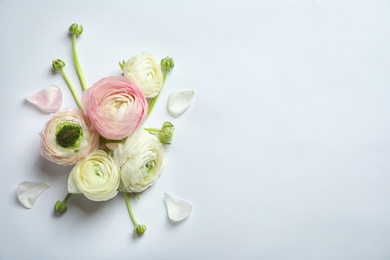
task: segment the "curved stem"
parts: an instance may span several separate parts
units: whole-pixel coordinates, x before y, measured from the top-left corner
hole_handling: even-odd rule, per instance
[[[147,113],[147,115],[148,117],[151,112],[161,92],[161,89],[160,92],[153,98],[152,99],[149,105]],[[167,74],[169,70],[165,70],[163,76],[163,81],[162,86],[163,88],[167,75]]]
[[[74,98],[76,102],[80,109],[81,107],[82,109],[82,105],[80,99],[73,86],[73,85],[65,73],[61,68],[59,71],[60,73],[63,77],[72,93]]]
[[[76,69],[80,82],[82,86],[82,89],[85,90],[87,89],[86,81],[79,62],[77,53],[76,48],[76,34],[73,34],[72,39],[72,49],[74,61]]]
[[[128,210],[130,216],[135,226],[138,226],[138,223],[136,219],[135,218],[132,208],[129,196],[130,195],[126,192],[124,193],[125,197],[126,203]]]

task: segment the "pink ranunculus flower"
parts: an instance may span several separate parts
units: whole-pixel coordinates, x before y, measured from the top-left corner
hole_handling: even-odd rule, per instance
[[[46,124],[45,127],[41,133],[41,145],[40,152],[43,157],[55,163],[62,165],[73,165],[93,151],[99,148],[99,133],[91,127],[90,121],[81,109],[68,109],[59,112],[52,117]]]
[[[142,92],[136,85],[125,78],[120,76],[111,76],[102,79],[86,90],[82,97],[82,103],[84,111],[91,121],[93,127],[104,137],[113,140],[119,140],[127,137],[135,131],[142,124],[146,117],[148,106],[147,100]]]

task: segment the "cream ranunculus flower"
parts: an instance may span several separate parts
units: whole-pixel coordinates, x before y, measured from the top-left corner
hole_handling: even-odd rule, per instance
[[[155,60],[153,56],[145,52],[141,52],[141,53],[137,55],[130,58],[125,64],[123,68],[123,75],[129,80],[139,87],[147,99],[148,98],[152,98],[158,95],[163,85],[163,74],[159,63]]]
[[[76,164],[79,160],[98,148],[99,142],[99,133],[91,128],[91,123],[81,109],[67,109],[55,114],[46,124],[44,129],[41,133],[41,145],[40,152],[43,157],[51,161],[61,165],[71,165]]]
[[[68,192],[73,194],[82,193],[89,199],[95,201],[105,201],[111,199],[117,195],[120,182],[120,177],[118,169],[112,157],[111,157],[105,152],[101,150],[96,150],[90,154],[74,166],[69,176],[68,183]]]
[[[121,144],[114,150],[113,155],[115,161],[120,171],[121,179],[120,190],[127,192],[142,192],[154,184],[162,173],[164,164],[163,159],[164,147],[156,136],[151,134],[143,129],[139,129],[128,138],[125,143]]]

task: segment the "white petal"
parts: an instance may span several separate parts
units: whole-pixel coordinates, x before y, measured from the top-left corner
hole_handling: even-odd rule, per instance
[[[50,188],[50,183],[48,182],[32,182],[24,181],[18,185],[17,191],[17,195],[20,202],[27,208],[32,208],[36,201],[43,191],[45,191],[49,186]]]
[[[82,193],[78,187],[76,183],[72,173],[69,174],[68,183],[68,193],[75,194],[80,194]]]
[[[189,91],[176,91],[171,93],[168,98],[168,110],[170,114],[174,117],[177,117],[184,113],[189,107],[191,105],[195,92],[191,90],[187,90]]]
[[[165,193],[165,199],[167,207],[168,215],[171,220],[175,222],[181,221],[188,217],[191,214],[192,210],[192,206],[188,202],[178,198],[176,198],[167,193]]]
[[[61,90],[58,86],[54,85],[51,85],[30,96],[26,97],[26,100],[33,104],[34,105],[40,110],[45,113],[54,113],[58,112],[61,106],[62,102],[62,94]]]

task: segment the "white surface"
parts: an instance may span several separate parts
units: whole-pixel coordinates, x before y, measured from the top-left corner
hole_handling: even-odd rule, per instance
[[[390,1],[305,0],[178,1],[75,1],[22,1],[0,0],[0,68],[2,139],[0,206],[2,218],[1,222],[0,259],[323,259],[390,259],[390,226]],[[165,171],[156,185],[142,194],[141,199],[133,203],[137,219],[148,227],[146,234],[137,240],[132,237],[133,227],[122,195],[105,203],[90,202],[81,195],[70,198],[68,213],[58,219],[51,211],[55,201],[64,198],[69,167],[61,167],[48,162],[39,155],[39,133],[51,115],[44,115],[23,101],[23,97],[52,84],[61,85],[65,96],[63,108],[76,106],[62,78],[51,72],[51,61],[59,57],[67,63],[66,71],[77,87],[78,83],[72,62],[71,43],[66,31],[73,22],[83,24],[84,32],[77,40],[78,55],[87,80],[90,85],[103,77],[120,74],[118,62],[145,50],[160,59],[168,55],[174,58],[176,67],[168,77],[162,94],[145,126],[150,127],[158,126],[168,119],[177,127],[173,142],[167,150]],[[39,199],[32,210],[25,209],[16,199],[16,185],[23,181],[50,181],[53,185]],[[163,192],[188,200],[193,206],[192,216],[175,226],[168,221]],[[194,102],[186,113],[174,120],[166,110],[167,97],[173,90],[192,89],[196,91]]]

